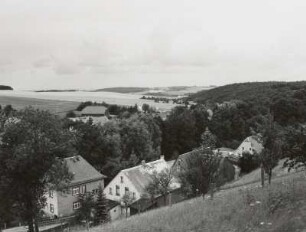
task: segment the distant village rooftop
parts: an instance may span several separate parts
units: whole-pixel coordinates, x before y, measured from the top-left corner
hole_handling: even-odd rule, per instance
[[[107,109],[105,106],[88,106],[84,108],[81,113],[84,116],[102,116],[106,115]]]

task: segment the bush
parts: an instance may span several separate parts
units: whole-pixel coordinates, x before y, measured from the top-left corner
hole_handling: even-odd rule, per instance
[[[258,155],[254,154],[250,154],[249,152],[245,152],[241,155],[243,156],[239,158],[238,165],[239,166],[241,170],[241,174],[245,174],[249,173],[254,170],[258,168],[260,164],[260,161]]]

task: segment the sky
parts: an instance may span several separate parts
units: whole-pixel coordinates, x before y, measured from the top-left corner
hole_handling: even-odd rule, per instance
[[[10,85],[17,89],[64,89],[68,88],[89,89],[117,86],[141,86],[222,85],[230,83],[253,81],[289,81],[306,80],[306,0],[153,0],[0,0],[0,84]]]

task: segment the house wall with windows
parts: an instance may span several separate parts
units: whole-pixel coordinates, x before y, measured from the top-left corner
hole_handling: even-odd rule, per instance
[[[259,153],[261,152],[263,148],[262,144],[258,142],[258,141],[251,136],[247,138],[240,144],[240,146],[236,149],[235,154],[237,156],[243,156],[241,155],[245,152],[251,153],[249,154],[254,154],[255,150],[258,154]]]
[[[45,195],[46,199],[45,212],[47,212],[47,214],[56,215],[58,215],[58,195],[57,191],[49,190]]]
[[[106,198],[115,201],[120,202],[120,201],[125,194],[126,192],[130,192],[131,196],[136,200],[138,200],[141,196],[141,195],[137,190],[132,183],[125,174],[125,173],[121,171],[109,184],[105,187],[104,192],[106,196]]]
[[[113,221],[121,218],[124,212],[121,211],[125,209],[122,209],[121,205],[118,205],[114,207],[109,210],[110,217],[111,221]]]
[[[57,192],[58,210],[57,214],[56,215],[60,217],[64,216],[68,216],[74,214],[77,209],[81,206],[78,198],[80,194],[89,193],[87,192],[95,193],[97,192],[100,185],[101,185],[103,189],[104,184],[104,180],[103,179],[95,181],[79,184],[69,187],[68,191],[62,192]]]

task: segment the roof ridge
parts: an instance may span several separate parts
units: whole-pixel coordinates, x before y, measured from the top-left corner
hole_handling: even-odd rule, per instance
[[[143,165],[143,164],[139,164],[139,165],[129,168],[121,170],[123,172],[136,169],[142,167]],[[152,161],[144,164],[146,165],[148,165],[159,162],[163,161],[167,162],[166,161],[162,159],[157,159],[159,160]]]

